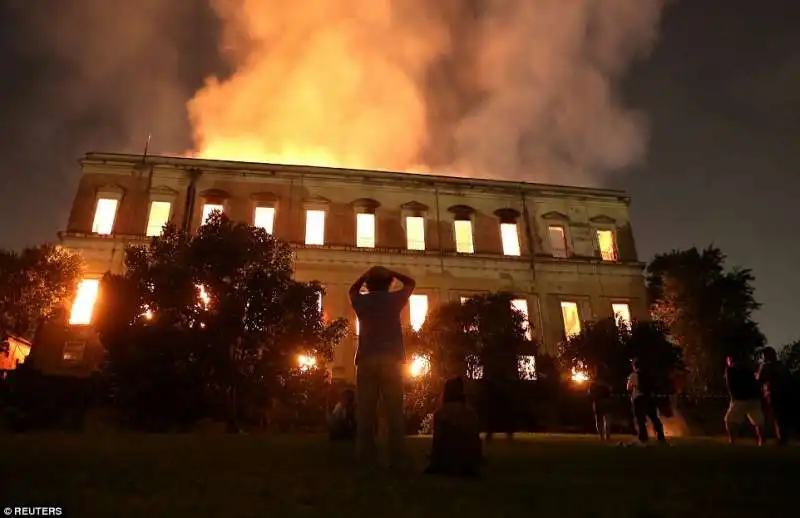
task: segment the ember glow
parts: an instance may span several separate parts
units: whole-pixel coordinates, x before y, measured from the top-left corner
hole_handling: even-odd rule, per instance
[[[417,355],[413,355],[409,364],[409,374],[414,378],[416,378],[427,375],[430,372],[431,366],[430,358],[426,356],[422,355]]]
[[[195,143],[191,156],[213,159],[407,171],[456,171],[473,176],[506,177],[538,176],[530,180],[547,181],[571,173],[573,181],[598,172],[617,170],[641,158],[647,136],[641,117],[621,105],[615,92],[617,81],[635,57],[648,51],[654,41],[664,0],[609,0],[598,10],[595,0],[485,0],[478,13],[468,2],[442,2],[354,0],[209,0],[222,25],[221,50],[234,72],[226,77],[209,77],[187,106]]]
[[[94,306],[98,296],[100,280],[96,279],[84,279],[79,283],[74,301],[72,307],[69,323],[73,325],[87,325],[91,323]]]
[[[298,367],[301,372],[306,372],[316,367],[317,365],[317,360],[314,356],[302,354],[297,356],[297,361]]]

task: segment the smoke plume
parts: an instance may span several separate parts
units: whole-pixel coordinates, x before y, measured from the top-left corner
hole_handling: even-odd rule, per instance
[[[597,183],[602,176],[641,160],[645,152],[647,133],[643,116],[622,106],[616,92],[617,83],[634,58],[648,52],[655,40],[664,0],[399,0],[210,0],[223,25],[222,50],[234,72],[227,78],[210,78],[187,105],[198,156],[224,159],[400,170],[419,168],[475,176],[542,181]]]

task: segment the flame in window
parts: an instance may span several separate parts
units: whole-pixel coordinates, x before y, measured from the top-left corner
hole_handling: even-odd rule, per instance
[[[203,207],[201,222],[201,225],[205,225],[207,223],[210,216],[213,211],[224,212],[224,207],[220,204],[205,204]]]
[[[356,228],[356,246],[363,248],[375,248],[375,215],[367,213],[360,213],[356,215],[357,230]]]
[[[601,255],[602,261],[617,261],[617,254],[614,236],[614,232],[611,230],[597,230],[596,232],[598,244]]]
[[[521,380],[536,380],[536,367],[535,356],[531,355],[520,355],[518,358],[518,369],[519,375]]]
[[[456,246],[456,251],[459,253],[465,253],[469,254],[474,253],[472,226],[472,222],[469,220],[458,220],[454,222],[454,227]]]
[[[163,231],[164,226],[168,223],[171,207],[171,203],[162,201],[152,201],[150,207],[150,211],[146,231],[146,236],[148,237],[159,236]]]
[[[425,221],[423,217],[415,216],[408,216],[406,219],[406,230],[407,248],[410,250],[414,250],[425,251]]]
[[[616,322],[618,326],[623,325],[627,327],[630,327],[632,321],[631,318],[629,304],[619,303],[617,304],[612,304],[612,311]]]
[[[325,211],[321,210],[307,210],[306,215],[306,224],[305,243],[309,245],[324,245],[325,229]]]
[[[503,251],[504,255],[509,256],[520,256],[521,254],[518,226],[514,223],[502,223],[500,226]]]
[[[264,229],[267,233],[272,234],[274,225],[275,211],[275,207],[256,207],[254,214],[254,226]]]
[[[99,285],[100,281],[97,279],[83,279],[78,285],[76,296],[74,301],[72,307],[69,323],[73,325],[90,325],[94,307],[99,293]]]
[[[425,295],[412,294],[409,300],[410,320],[410,325],[414,331],[419,331],[424,323],[427,315],[428,307],[428,297]]]
[[[565,333],[568,338],[580,334],[581,330],[581,323],[577,303],[573,302],[561,302],[561,307]]]
[[[109,235],[112,233],[119,200],[111,199],[101,198],[97,200],[97,204],[92,227],[92,232],[102,235]]]
[[[523,299],[515,299],[511,301],[512,307],[516,310],[520,312],[524,316],[523,327],[526,337],[529,341],[531,338],[531,331],[529,321],[528,304],[527,300]]]

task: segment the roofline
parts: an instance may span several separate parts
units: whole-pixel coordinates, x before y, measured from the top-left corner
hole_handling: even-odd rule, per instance
[[[452,175],[443,175],[382,170],[354,169],[314,166],[292,165],[179,157],[164,155],[142,155],[111,153],[88,152],[78,161],[82,165],[91,162],[114,162],[141,166],[145,164],[170,166],[178,168],[208,168],[220,170],[231,169],[253,171],[298,173],[341,174],[367,175],[375,177],[385,177],[389,176],[410,181],[426,181],[432,184],[468,184],[472,186],[518,191],[547,191],[552,190],[579,195],[622,198],[626,201],[630,200],[628,193],[622,190],[572,186],[503,180],[474,179]]]

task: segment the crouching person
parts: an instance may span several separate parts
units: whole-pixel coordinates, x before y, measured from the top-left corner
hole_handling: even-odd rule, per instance
[[[329,425],[329,436],[332,441],[354,441],[356,434],[356,425],[355,394],[352,389],[348,389],[343,392],[341,400],[336,404],[330,418]]]
[[[479,434],[479,419],[477,413],[467,403],[462,379],[458,377],[448,380],[445,384],[442,399],[442,406],[434,413],[433,440],[429,466],[425,470],[425,474],[439,474],[461,476],[477,476],[482,459],[481,442]]]

